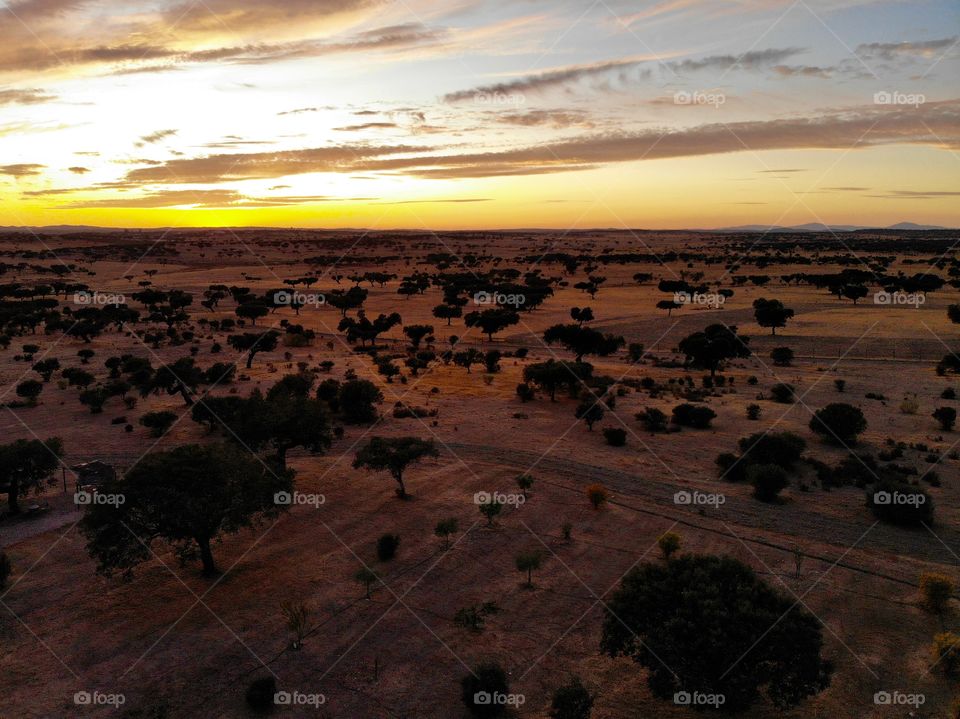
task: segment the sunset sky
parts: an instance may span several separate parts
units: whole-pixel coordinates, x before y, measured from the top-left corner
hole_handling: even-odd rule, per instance
[[[810,222],[882,225],[905,221],[960,227],[960,4],[955,0],[492,0],[0,0],[0,225],[237,226],[500,228],[523,227],[700,228],[753,223],[794,224]]]

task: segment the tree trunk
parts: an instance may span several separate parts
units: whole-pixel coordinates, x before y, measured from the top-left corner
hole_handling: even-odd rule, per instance
[[[247,370],[252,368],[252,364],[254,353],[252,352],[248,352],[246,366]]]
[[[199,546],[203,568],[202,572],[204,576],[212,576],[217,574],[217,569],[210,547],[210,542],[209,538],[196,539]]]
[[[194,401],[190,395],[187,387],[182,383],[180,383],[178,390],[186,405],[191,407],[194,403]]]
[[[405,486],[402,477],[402,473],[398,473],[394,475],[399,487],[397,490],[398,497],[402,499],[406,499],[407,495],[405,490]]]

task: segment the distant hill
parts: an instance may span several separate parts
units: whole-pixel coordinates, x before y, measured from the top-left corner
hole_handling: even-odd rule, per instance
[[[754,225],[747,225],[719,228],[708,231],[730,233],[745,232],[850,232],[864,230],[904,230],[913,231],[942,230],[949,229],[941,226],[923,225],[910,222],[902,222],[888,227],[877,227],[853,225],[828,225],[821,223],[810,223],[792,226]]]

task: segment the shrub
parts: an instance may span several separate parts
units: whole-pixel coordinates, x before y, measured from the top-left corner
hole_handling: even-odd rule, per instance
[[[777,403],[791,404],[795,402],[795,390],[794,386],[786,383],[778,383],[771,388],[771,396]]]
[[[791,469],[799,459],[806,446],[806,442],[802,437],[790,432],[757,433],[739,440],[739,447],[750,463],[765,464],[775,464],[787,470]]]
[[[766,502],[772,502],[777,498],[781,490],[790,484],[786,473],[780,466],[773,464],[751,464],[746,471],[747,478],[754,487],[753,495],[756,499]]]
[[[749,420],[759,420],[761,413],[761,409],[760,405],[756,404],[749,404],[746,408],[746,415]]]
[[[834,379],[834,385],[837,392],[842,393],[845,391],[846,383],[845,379]]]
[[[276,680],[271,676],[253,680],[248,687],[246,693],[246,701],[249,707],[257,712],[264,713],[270,711],[274,706],[274,696],[276,692]]]
[[[519,383],[516,388],[516,393],[521,402],[527,402],[533,400],[535,396],[534,390],[526,383]]]
[[[665,532],[658,540],[658,545],[665,560],[669,560],[673,554],[679,550],[681,545],[681,539],[680,535],[674,532]]]
[[[673,408],[672,413],[672,422],[679,425],[702,429],[708,428],[712,419],[716,418],[716,413],[708,407],[701,405],[696,405],[685,403]]]
[[[9,558],[5,552],[0,551],[0,590],[4,589],[9,578],[12,572],[12,567]]]
[[[901,403],[899,408],[902,414],[915,415],[919,410],[920,405],[918,400],[914,397],[905,397]]]
[[[377,556],[380,561],[388,561],[394,558],[400,543],[400,539],[399,535],[386,533],[377,540]]]
[[[948,400],[952,400],[956,399],[956,391],[951,387],[946,387],[942,392],[940,396],[943,399]]]
[[[493,695],[505,695],[509,693],[509,688],[505,671],[498,663],[485,663],[479,665],[470,673],[463,677],[461,684],[462,690],[461,694],[463,702],[472,716],[483,718],[498,716],[502,714],[506,708],[504,704],[492,701]]]
[[[956,675],[960,666],[960,635],[949,632],[935,634],[932,648],[933,662],[940,671],[949,676]]]
[[[520,552],[515,558],[515,566],[521,573],[526,572],[527,576],[526,587],[532,587],[532,571],[540,568],[542,560],[542,554],[537,550]]]
[[[848,404],[840,403],[832,403],[816,412],[809,425],[811,430],[836,444],[855,444],[858,436],[866,429],[867,423],[861,410]]]
[[[589,485],[586,489],[586,495],[594,509],[599,509],[609,500],[609,491],[601,484],[596,483]]]
[[[38,398],[43,389],[43,385],[40,381],[29,379],[18,384],[15,391],[18,396],[26,400],[28,406],[35,406]]]
[[[757,377],[752,375],[747,378],[747,384],[753,386],[757,385],[759,381]]]
[[[603,428],[603,435],[608,445],[616,447],[623,447],[626,443],[626,431],[622,428]]]
[[[919,583],[922,598],[921,605],[928,611],[938,614],[943,613],[947,608],[954,591],[954,583],[950,578],[942,574],[934,573],[921,573]]]
[[[867,490],[867,505],[875,516],[882,521],[894,524],[908,526],[933,523],[933,503],[931,498],[920,488],[890,480],[883,480]]]
[[[932,416],[941,423],[941,428],[945,431],[951,431],[955,425],[957,414],[956,408],[948,407],[939,407],[933,412]]]
[[[653,432],[662,432],[666,430],[668,417],[661,410],[654,408],[646,408],[645,410],[635,415],[636,419],[642,422],[648,431]]]
[[[788,347],[776,347],[770,353],[770,358],[776,366],[791,366],[794,356],[793,350]]]
[[[448,518],[443,520],[438,521],[435,527],[434,533],[443,540],[445,549],[449,548],[450,544],[450,536],[457,532],[459,526],[459,522],[457,518]]]
[[[166,410],[156,411],[146,413],[139,419],[139,423],[143,426],[149,429],[152,437],[162,437],[170,428],[177,419],[177,415],[173,412]]]
[[[745,472],[748,465],[747,461],[741,461],[739,457],[732,453],[721,453],[716,457],[715,462],[719,468],[721,473],[721,477],[729,481],[736,482],[744,480],[746,476]]]
[[[557,689],[553,695],[550,714],[551,719],[590,719],[595,698],[584,686],[579,677],[574,677],[569,683]]]

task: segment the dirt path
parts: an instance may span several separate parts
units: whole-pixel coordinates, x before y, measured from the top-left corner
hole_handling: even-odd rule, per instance
[[[814,541],[834,547],[839,551],[827,561],[834,561],[855,544],[857,552],[881,553],[880,559],[901,556],[926,562],[956,564],[955,557],[948,548],[960,546],[960,531],[939,524],[933,528],[937,536],[926,530],[911,530],[876,524],[865,508],[861,518],[850,522],[806,510],[791,504],[758,507],[757,501],[726,494],[726,503],[719,508],[707,507],[702,509],[674,503],[673,495],[680,490],[692,491],[693,487],[660,480],[641,479],[626,472],[568,459],[539,458],[541,453],[502,447],[451,442],[448,447],[462,459],[512,466],[524,471],[533,465],[555,477],[577,481],[556,484],[579,492],[588,484],[599,481],[612,490],[622,505],[671,519],[677,519],[696,527],[729,535],[722,524],[762,530],[803,543]],[[917,578],[868,570],[870,574],[913,585]],[[857,571],[866,571],[863,567],[843,564]],[[722,491],[722,484],[717,483],[716,491]],[[779,546],[763,539],[768,546]]]

